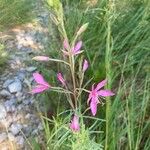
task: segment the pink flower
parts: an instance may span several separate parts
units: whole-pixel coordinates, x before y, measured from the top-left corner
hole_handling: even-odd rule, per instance
[[[50,88],[51,86],[46,82],[41,74],[37,73],[33,73],[33,77],[34,79],[38,84],[39,85],[35,86],[34,90],[33,88],[31,92],[34,94],[36,93],[40,93]]]
[[[70,129],[75,132],[78,132],[80,129],[79,121],[79,117],[76,115],[74,115],[70,125]]]
[[[77,43],[73,49],[72,50],[73,55],[76,55],[81,53],[81,50],[80,52],[82,45],[82,41],[81,41],[77,42]]]
[[[64,79],[61,73],[58,73],[57,76],[57,78],[62,84],[63,85],[65,86],[66,84]]]
[[[64,48],[68,50],[69,48],[70,47],[67,39],[65,39],[63,43]]]
[[[89,65],[88,66],[88,62],[85,58],[83,64],[83,71],[84,73],[87,69]]]
[[[78,41],[80,42],[77,42],[75,46],[71,49],[71,53],[72,55],[76,55],[82,53],[81,49],[82,45],[82,41]],[[69,44],[66,39],[65,41],[64,39],[64,44],[63,44],[65,49],[67,49],[65,50],[62,50],[64,54],[65,55],[69,55],[69,53],[70,52],[66,51],[67,50],[69,50],[70,46],[69,48]]]
[[[88,104],[90,101],[90,107],[92,115],[95,116],[97,111],[97,104],[100,103],[98,99],[100,95],[101,96],[104,97],[116,95],[114,93],[109,90],[101,90],[101,88],[105,86],[107,82],[107,80],[102,80],[104,81],[99,82],[97,86],[96,87],[95,89],[93,84],[92,86],[92,90],[90,92],[88,100]]]
[[[49,61],[49,57],[45,56],[37,56],[32,58],[33,60],[42,61]]]

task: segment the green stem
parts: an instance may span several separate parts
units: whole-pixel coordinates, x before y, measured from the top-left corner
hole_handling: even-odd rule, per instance
[[[108,10],[106,16],[107,14],[107,31],[106,46],[105,62],[106,72],[106,77],[108,81],[107,88],[108,89],[110,89],[111,85],[110,80],[111,82],[111,57],[112,53],[111,40],[111,18],[110,20],[111,11],[112,1],[110,0],[108,2]],[[106,131],[105,146],[105,150],[109,149],[108,146],[108,145],[110,142],[111,137],[110,136],[110,128],[111,130],[110,125],[111,124],[110,120],[111,104],[110,97],[106,97]]]

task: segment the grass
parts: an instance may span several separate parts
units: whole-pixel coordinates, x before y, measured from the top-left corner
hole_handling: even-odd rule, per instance
[[[5,50],[5,46],[2,44],[0,44],[0,70],[5,66],[8,58],[8,54]]]
[[[0,15],[1,13],[0,20],[0,31],[1,31],[8,28],[12,27],[16,25],[18,25],[31,21],[32,18],[33,20],[34,13],[33,15],[33,11],[35,0],[0,0]]]
[[[35,16],[34,10],[33,9],[36,1],[34,0],[0,0],[0,31],[2,32],[14,27],[18,25],[24,24],[32,20]],[[8,57],[8,53],[6,52],[3,44],[0,44],[0,69],[6,64]],[[1,43],[3,43],[2,40]]]
[[[86,56],[89,60],[91,69],[86,73],[87,79],[92,76],[95,83],[107,77],[109,81],[108,88],[114,89],[116,96],[112,99],[106,99],[106,105],[102,106],[99,106],[98,115],[94,118],[89,117],[88,112],[82,118],[85,122],[86,128],[82,123],[81,132],[78,134],[73,134],[69,132],[67,127],[70,117],[67,112],[67,107],[61,102],[64,97],[60,95],[47,94],[47,99],[53,101],[54,98],[57,102],[51,107],[55,107],[54,112],[55,118],[51,119],[47,117],[42,117],[45,128],[46,141],[45,144],[45,149],[59,149],[64,150],[71,149],[75,150],[79,148],[84,150],[89,149],[128,150],[139,149],[150,150],[150,138],[148,133],[150,132],[150,121],[149,116],[150,96],[149,91],[150,87],[149,82],[149,76],[150,40],[150,13],[149,9],[150,3],[149,1],[131,1],[127,0],[119,1],[115,1],[112,6],[112,1],[98,1],[95,5],[90,7],[83,1],[71,1],[67,0],[63,2],[64,10],[64,17],[65,25],[69,39],[72,39],[75,31],[84,23],[89,22],[89,26],[82,39],[83,39]],[[50,46],[55,50],[62,46],[61,37],[55,37],[55,44]],[[86,107],[86,101],[87,97],[83,97],[82,107]],[[51,55],[58,55],[56,51],[52,52],[52,49],[46,53],[51,53]],[[43,65],[40,69],[47,74],[47,69],[43,70]],[[56,82],[54,78],[50,82]],[[66,111],[60,114],[64,108]],[[87,117],[89,121],[85,121]]]

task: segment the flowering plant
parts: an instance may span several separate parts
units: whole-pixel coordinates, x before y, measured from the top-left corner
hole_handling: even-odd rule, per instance
[[[101,97],[113,96],[115,94],[109,90],[102,90],[101,88],[105,86],[107,82],[107,80],[106,79],[98,83],[96,87],[95,88],[93,83],[92,87],[92,90],[90,91],[84,88],[83,84],[84,78],[86,72],[89,67],[89,63],[87,59],[83,59],[82,56],[79,62],[76,58],[80,56],[84,51],[82,48],[84,43],[80,40],[78,40],[82,33],[87,29],[88,25],[88,23],[85,24],[81,26],[75,34],[75,36],[72,41],[69,41],[64,25],[62,16],[57,15],[55,18],[53,15],[53,20],[56,22],[61,22],[61,26],[59,30],[63,33],[63,43],[62,50],[60,50],[62,53],[63,59],[53,59],[47,56],[35,56],[32,60],[47,62],[49,61],[53,61],[57,63],[62,63],[69,72],[69,76],[62,74],[62,70],[59,70],[59,73],[57,73],[57,79],[60,83],[60,87],[56,87],[47,83],[42,75],[38,73],[33,73],[33,77],[37,84],[38,85],[34,87],[31,92],[34,94],[43,92],[47,90],[55,90],[60,91],[65,93],[73,113],[73,117],[69,126],[72,131],[75,132],[79,132],[80,130],[80,115],[82,115],[82,110],[80,110],[80,98],[83,92],[86,92],[89,96],[88,100],[87,101],[88,105],[90,102],[90,106],[89,109],[90,109],[93,116],[95,116],[97,112],[97,105],[102,101],[98,99]],[[58,5],[59,11],[62,11],[61,6],[62,5]],[[79,76],[77,79],[77,72],[76,74],[78,68]],[[76,67],[77,62],[79,64],[79,68]],[[68,82],[68,79],[71,80],[71,82]]]

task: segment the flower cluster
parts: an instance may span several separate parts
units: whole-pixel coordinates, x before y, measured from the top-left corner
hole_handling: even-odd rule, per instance
[[[100,82],[95,86],[95,84],[92,85],[91,91],[87,90],[83,90],[88,92],[89,96],[87,102],[89,106],[90,104],[90,109],[93,116],[95,116],[97,112],[97,106],[100,101],[99,99],[102,97],[113,96],[114,94],[112,91],[104,89],[101,89],[107,84],[107,80],[106,79]],[[42,75],[38,73],[33,73],[33,77],[37,84],[32,90],[31,92],[34,94],[37,93],[41,93],[49,89],[53,89],[53,87],[48,83],[47,83]],[[68,42],[69,41],[65,39],[63,43],[63,51],[62,49],[63,55],[70,57],[71,58],[72,58],[81,53],[82,53],[82,49],[81,51],[82,45],[82,41],[77,42],[74,46],[71,47]],[[79,131],[80,130],[79,117],[77,114],[77,108],[72,108],[74,112],[74,114],[70,124],[70,129],[75,132]],[[57,76],[57,80],[61,83],[62,87],[63,88],[68,89],[67,86],[67,81],[64,77],[62,73],[58,72],[56,76]],[[44,62],[50,61],[63,62],[65,61],[60,60],[56,59],[52,59],[46,56],[37,56],[32,59],[39,61],[46,61]],[[83,60],[82,69],[82,75],[84,78],[84,74],[87,69],[88,69],[89,65],[88,61],[85,59]],[[68,62],[66,62],[64,63],[69,64],[70,67],[73,67]],[[76,105],[75,107],[77,107]]]

